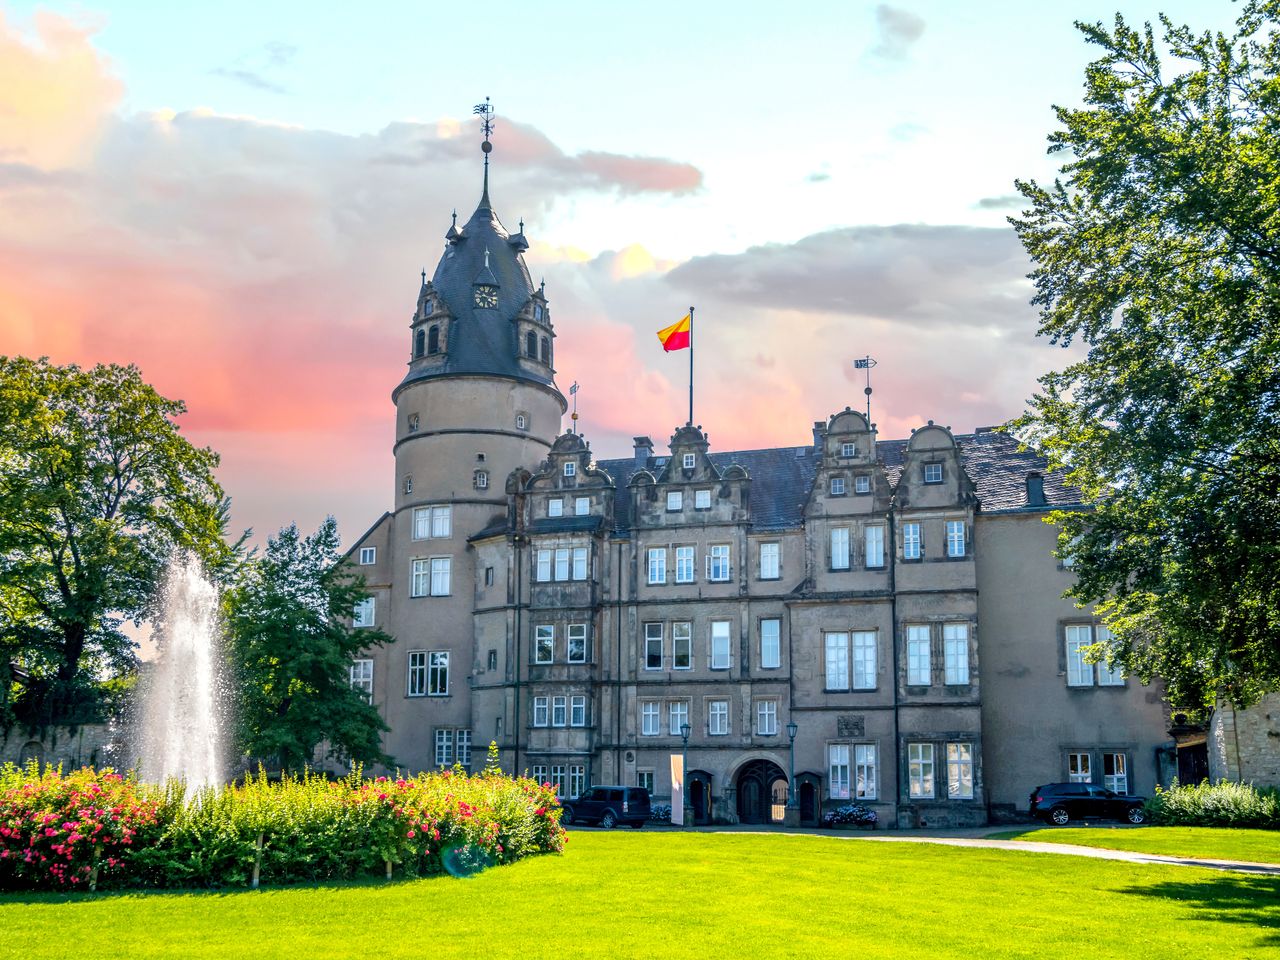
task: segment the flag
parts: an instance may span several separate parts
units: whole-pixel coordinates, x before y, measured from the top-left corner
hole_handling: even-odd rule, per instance
[[[664,351],[669,352],[690,347],[691,316],[687,315],[676,323],[658,332],[657,336],[663,346]]]

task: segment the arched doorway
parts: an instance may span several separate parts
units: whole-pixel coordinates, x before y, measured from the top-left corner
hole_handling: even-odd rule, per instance
[[[692,812],[692,820],[695,825],[710,825],[712,800],[711,784],[712,780],[711,774],[702,770],[691,770],[688,775],[689,802]]]
[[[740,823],[748,824],[761,824],[781,821],[783,808],[786,802],[787,784],[786,776],[776,764],[768,760],[759,759],[748,762],[739,770],[736,780],[737,810]]]
[[[802,773],[796,775],[796,785],[800,824],[805,825],[816,825],[819,819],[820,803],[820,777],[812,773]]]

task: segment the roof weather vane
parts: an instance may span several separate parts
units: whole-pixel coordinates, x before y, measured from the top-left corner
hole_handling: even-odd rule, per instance
[[[481,149],[484,155],[484,176],[483,205],[488,207],[488,183],[489,155],[492,150],[490,139],[494,126],[494,111],[489,97],[486,97],[485,102],[474,106],[473,113],[481,118],[484,138]]]
[[[877,361],[868,355],[863,358],[855,359],[853,365],[855,370],[860,369],[866,371],[866,385],[864,392],[866,399],[867,421],[869,428],[871,425],[871,401],[872,389],[870,383],[870,370],[877,365]]]
[[[573,401],[573,411],[571,416],[573,431],[576,435],[576,428],[579,417],[577,410],[577,395],[579,388],[578,382],[574,381],[571,386],[569,391]]]

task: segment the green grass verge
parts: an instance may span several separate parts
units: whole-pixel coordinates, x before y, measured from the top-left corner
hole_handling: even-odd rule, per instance
[[[0,897],[0,957],[188,958],[275,957],[484,958],[547,956],[618,958],[719,957],[888,958],[1074,956],[1078,957],[1280,957],[1280,879],[1168,866],[1149,866],[1042,854],[805,836],[614,831],[572,834],[565,854],[536,857],[464,880],[443,877],[411,882],[275,889],[256,892]]]
[[[1120,828],[1103,825],[1078,828],[1043,828],[1002,832],[989,835],[987,839],[1007,839],[1066,844],[1193,858],[1234,860],[1280,864],[1280,831],[1266,830],[1196,827],[1164,827]]]

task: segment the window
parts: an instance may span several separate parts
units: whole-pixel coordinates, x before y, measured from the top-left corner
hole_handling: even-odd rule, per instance
[[[730,665],[730,621],[711,621],[711,646],[710,669],[728,669]]]
[[[903,523],[903,560],[917,560],[922,558],[921,524],[917,522]]]
[[[847,442],[841,445],[841,457],[846,458],[853,458],[856,454],[856,444]]]
[[[871,525],[864,528],[865,542],[865,563],[868,568],[876,568],[885,566],[884,545],[884,535],[885,531],[883,525]]]
[[[556,798],[563,798],[566,783],[565,778],[566,769],[564,765],[552,765],[550,769],[550,782],[555,792]],[[544,346],[546,341],[544,337]]]
[[[972,743],[949,743],[946,746],[947,762],[948,798],[953,799],[972,799],[974,795],[974,787]]]
[[[528,421],[526,414],[517,414],[515,418],[515,427],[520,430],[524,430],[527,429]]]
[[[827,633],[825,637],[825,689],[830,690],[847,690],[849,686],[848,633]]]
[[[485,586],[493,586],[495,578],[494,571],[494,567],[486,565],[484,573],[484,582]]]
[[[695,510],[708,510],[711,506],[711,491],[708,489],[700,489],[695,491]]]
[[[641,701],[641,734],[645,736],[656,736],[660,734],[659,701]]]
[[[874,689],[876,685],[877,660],[876,651],[876,632],[856,632],[852,634],[853,648],[853,689]]]
[[[435,765],[442,767],[450,766],[453,762],[453,731],[448,729],[436,729],[435,734]]]
[[[552,698],[551,721],[551,726],[556,727],[565,727],[567,723],[567,698],[564,696],[555,696]]]
[[[576,581],[583,581],[587,579],[588,575],[588,552],[586,547],[574,547],[572,553],[572,579]]]
[[[419,540],[433,538],[438,539],[449,538],[451,534],[451,506],[444,505],[415,508],[413,512],[413,528],[412,539]]]
[[[695,454],[689,453],[684,453],[682,459],[683,469],[694,469],[696,465],[696,458]]]
[[[676,512],[682,510],[683,506],[683,492],[676,490],[667,492],[666,510],[670,512]]]
[[[871,490],[871,481],[869,476],[865,475],[859,475],[854,478],[854,489],[856,494],[868,494]]]
[[[489,482],[488,472],[485,470],[476,470],[474,473],[474,488],[482,490],[488,488]]]
[[[355,659],[349,669],[349,682],[351,687],[359,690],[366,701],[371,701],[373,692],[373,659]]]
[[[772,618],[767,618],[760,621],[760,667],[764,669],[775,669],[780,667],[780,619]]]
[[[419,429],[420,419],[418,412],[408,415],[407,422],[407,426],[408,432],[415,432]]]
[[[536,554],[535,580],[538,582],[547,582],[551,580],[552,570],[552,551],[548,549],[539,549]]]
[[[444,696],[448,694],[448,675],[450,654],[446,652],[431,652],[429,656],[428,681],[427,691],[429,696]]]
[[[930,626],[907,626],[907,684],[913,686],[926,686],[931,684],[931,649]]]
[[[554,658],[554,625],[535,625],[534,658],[534,663],[545,664],[553,663]]]
[[[1126,754],[1121,753],[1103,753],[1103,785],[1106,789],[1118,794],[1128,794],[1128,784]]]
[[[961,685],[969,683],[969,630],[967,624],[946,624],[943,628],[944,658],[944,682],[949,685]]]
[[[695,548],[691,546],[680,546],[675,548],[676,560],[676,583],[694,583],[695,557]]]
[[[661,670],[663,663],[663,650],[664,628],[662,623],[645,623],[645,669],[650,670]]]
[[[554,552],[554,580],[561,582],[569,580],[571,552],[569,548],[557,548]]]
[[[546,696],[535,696],[533,699],[533,727],[545,727],[549,725],[549,698]]]
[[[758,700],[756,706],[757,734],[764,736],[774,736],[778,733],[777,718],[777,700]]]
[[[574,516],[586,516],[590,514],[590,504],[591,502],[589,497],[576,497],[574,503]]]
[[[730,558],[730,546],[726,544],[718,544],[709,546],[709,552],[706,559],[707,571],[707,580],[715,582],[729,581],[731,575]]]
[[[470,729],[460,729],[456,731],[456,762],[465,768],[469,768],[471,764],[471,741],[472,737]]]
[[[438,325],[434,325],[430,327],[427,340],[427,353],[433,355],[440,352],[440,329]]]
[[[1094,682],[1094,666],[1084,660],[1085,651],[1092,645],[1091,627],[1087,625],[1068,625],[1065,629],[1065,636],[1067,679],[1068,686],[1092,686]]]
[[[497,660],[497,649],[491,649],[488,651],[487,662],[487,669],[491,671],[497,670],[498,665]]]
[[[548,768],[544,765],[533,765],[531,774],[532,778],[539,783],[549,786],[548,773]]]
[[[830,532],[830,561],[832,570],[848,570],[850,565],[849,540],[849,528],[833,528]]]
[[[370,597],[356,603],[353,614],[353,627],[357,628],[372,627],[374,624],[375,608],[375,599]]]
[[[563,475],[566,477],[576,477],[576,467],[577,465],[575,461],[566,461],[563,466]]]
[[[709,702],[708,715],[708,735],[727,735],[729,731],[729,705],[727,700],[714,700]]]
[[[1090,753],[1080,752],[1068,753],[1068,781],[1074,783],[1092,783]]]
[[[934,746],[929,743],[910,743],[908,749],[909,796],[913,798],[934,798]]]
[[[571,697],[570,704],[570,726],[575,727],[585,727],[587,723],[586,697],[581,695]]]
[[[692,624],[688,622],[677,622],[672,625],[673,639],[673,654],[672,661],[674,669],[692,669]]]
[[[952,557],[963,557],[966,553],[966,534],[964,521],[947,521],[946,525],[947,543],[947,556]]]
[[[654,770],[650,769],[638,769],[636,772],[636,786],[643,788],[652,794],[654,789]]]
[[[403,479],[403,492],[406,494],[411,494],[413,490],[413,477],[410,474]]]
[[[689,705],[687,701],[672,701],[668,704],[669,710],[669,734],[675,736],[681,736],[681,727],[688,723]]]
[[[425,696],[427,691],[427,663],[428,655],[426,651],[410,651],[407,656],[407,697],[418,697]]]
[[[849,746],[845,744],[829,744],[828,748],[829,758],[829,794],[832,799],[849,799],[850,792]]]
[[[1124,686],[1125,680],[1123,673],[1119,669],[1109,666],[1104,660],[1097,663],[1098,686]],[[1111,639],[1111,633],[1108,627],[1100,625],[1096,628],[1096,643],[1105,644]]]
[[[536,359],[537,355],[537,337],[535,332],[530,331],[526,333],[525,344],[526,356],[532,359]]]
[[[412,576],[411,593],[412,597],[444,596],[449,594],[450,584],[451,558],[416,559],[412,561]]]
[[[846,492],[846,482],[844,477],[831,477],[829,487],[831,496],[843,496]]]
[[[877,798],[876,746],[872,744],[858,744],[854,747],[855,777],[854,783],[855,789],[855,796],[860,799],[873,800]]]
[[[587,659],[587,624],[569,624],[567,635],[567,662],[572,663],[585,663]]]
[[[759,579],[767,580],[780,579],[780,543],[774,542],[760,543],[759,552]]]
[[[376,563],[376,547],[361,547],[359,554],[359,565],[371,565]]]
[[[927,463],[923,465],[923,482],[927,484],[939,484],[943,482],[943,465],[940,463]]]
[[[425,349],[425,331],[420,328],[415,332],[413,340],[413,354],[415,358],[419,358],[423,356]]]
[[[564,512],[564,499],[559,497],[548,499],[547,510],[547,516],[553,518],[562,517]]]
[[[667,552],[665,548],[649,548],[647,552],[648,561],[647,568],[648,572],[647,581],[649,585],[660,585],[666,583],[666,566]]]
[[[586,783],[585,770],[585,765],[577,764],[568,766],[568,783],[569,795],[572,797],[577,797],[581,795],[585,788]]]

